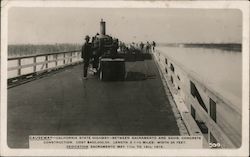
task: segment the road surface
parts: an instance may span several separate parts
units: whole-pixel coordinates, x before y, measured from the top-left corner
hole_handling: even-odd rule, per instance
[[[165,94],[159,73],[153,60],[144,60],[146,61],[126,62],[127,77],[125,81],[111,82],[105,82],[98,80],[95,76],[90,75],[88,80],[83,80],[82,65],[73,66],[62,71],[13,88],[8,89],[8,125],[7,129],[8,137],[8,145],[12,148],[28,148],[28,136],[31,135],[179,135],[179,130],[168,99]]]

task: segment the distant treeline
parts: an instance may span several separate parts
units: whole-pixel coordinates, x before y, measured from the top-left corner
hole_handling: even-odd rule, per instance
[[[8,56],[23,56],[39,54],[52,53],[60,52],[64,51],[68,51],[77,50],[81,49],[81,45],[79,44],[41,44],[37,45],[31,44],[15,44],[17,45],[11,44],[13,45],[8,45]]]
[[[242,48],[242,45],[241,44],[233,43],[228,43],[224,44],[184,44],[185,47],[197,47],[208,48],[212,48],[225,50],[232,51],[237,51],[241,52]]]
[[[160,43],[157,45],[162,46],[179,47],[190,47],[205,48],[218,49],[230,51],[236,51],[241,52],[242,48],[242,45],[237,43]]]

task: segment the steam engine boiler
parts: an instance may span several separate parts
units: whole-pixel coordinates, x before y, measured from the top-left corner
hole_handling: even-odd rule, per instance
[[[106,25],[105,21],[101,20],[100,25],[100,34],[98,34],[94,37],[92,42],[93,44],[93,52],[98,56],[99,60],[98,68],[98,72],[100,80],[108,81],[123,80],[125,79],[125,59],[118,52],[119,44],[119,40],[108,35],[106,35]]]

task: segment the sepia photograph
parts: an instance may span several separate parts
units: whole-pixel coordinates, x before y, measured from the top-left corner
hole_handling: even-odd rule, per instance
[[[171,150],[195,150],[200,149],[200,156],[205,155],[202,151],[214,152],[224,150],[238,151],[237,155],[249,153],[249,115],[248,111],[249,107],[249,89],[249,72],[244,72],[249,66],[249,52],[249,35],[245,36],[243,32],[247,32],[249,24],[249,17],[242,9],[244,2],[225,5],[221,2],[217,6],[208,2],[208,6],[199,3],[193,7],[189,4],[183,5],[172,3],[135,2],[141,5],[119,3],[109,4],[95,2],[91,3],[77,2],[51,3],[39,1],[41,3],[26,3],[10,6],[1,15],[7,23],[3,24],[7,32],[2,34],[1,43],[1,130],[1,144],[5,143],[9,150],[18,154],[18,150],[29,151],[35,151],[40,149],[44,151],[61,150],[91,151],[120,150],[150,151]],[[2,152],[9,153],[2,148]]]

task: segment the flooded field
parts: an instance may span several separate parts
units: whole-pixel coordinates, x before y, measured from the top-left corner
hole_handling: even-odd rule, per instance
[[[241,52],[216,49],[199,48],[173,47],[168,47],[157,47],[157,50],[173,59],[177,62],[183,65],[188,69],[192,71],[199,76],[205,82],[216,91],[233,103],[241,106],[242,88],[242,54]]]

